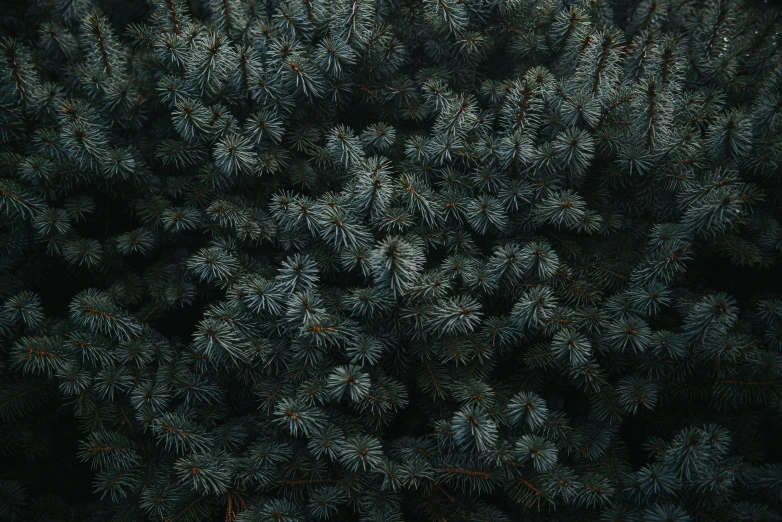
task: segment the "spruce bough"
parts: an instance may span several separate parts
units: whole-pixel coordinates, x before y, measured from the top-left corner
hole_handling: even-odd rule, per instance
[[[97,0],[36,0],[11,10],[0,48],[0,520],[303,522],[333,520],[683,522],[782,521],[782,470],[777,435],[782,425],[782,288],[774,266],[782,245],[782,58],[778,43],[782,12],[769,5],[727,0],[285,0],[151,0],[123,6]],[[57,494],[64,478],[90,482],[87,495]]]

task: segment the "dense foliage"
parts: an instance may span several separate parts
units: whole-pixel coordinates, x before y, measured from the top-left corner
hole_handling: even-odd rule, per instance
[[[102,2],[96,0],[31,0],[7,8],[0,52],[0,520],[301,522],[322,520],[686,522],[782,520],[782,469],[778,435],[782,426],[782,285],[773,265],[782,248],[782,45],[782,13],[771,5],[722,0],[192,0]]]

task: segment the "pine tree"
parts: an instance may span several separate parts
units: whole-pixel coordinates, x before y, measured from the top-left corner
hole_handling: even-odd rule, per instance
[[[190,0],[32,0],[9,8],[0,46],[0,520],[70,521],[470,521],[718,522],[782,520],[782,284],[773,266],[782,248],[782,95],[781,10],[749,0]]]

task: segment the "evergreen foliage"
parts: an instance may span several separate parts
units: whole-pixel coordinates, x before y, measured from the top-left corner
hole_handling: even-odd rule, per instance
[[[770,4],[721,0],[31,0],[8,6],[0,37],[0,519],[52,521],[468,521],[717,522],[782,520],[782,283],[774,264],[782,248],[782,11]]]

